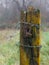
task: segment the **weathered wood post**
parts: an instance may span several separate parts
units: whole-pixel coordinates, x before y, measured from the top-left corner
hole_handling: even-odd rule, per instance
[[[21,14],[21,23],[20,36],[20,43],[21,41],[20,48],[20,65],[40,65],[40,10],[36,9],[32,8],[34,7],[30,7],[26,10],[28,11],[23,11],[22,9]]]

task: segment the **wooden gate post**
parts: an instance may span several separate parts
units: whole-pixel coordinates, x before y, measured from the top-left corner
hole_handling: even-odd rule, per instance
[[[32,8],[34,7],[30,7],[26,10],[28,11],[23,11],[22,9],[21,14],[21,23],[20,36],[20,43],[21,41],[20,48],[20,65],[40,65],[40,46],[41,48],[40,43],[40,10],[36,9]]]

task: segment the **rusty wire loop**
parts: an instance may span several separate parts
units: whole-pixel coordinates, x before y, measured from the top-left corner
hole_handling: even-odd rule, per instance
[[[41,27],[40,26],[39,24],[35,24],[26,22],[22,22],[19,24],[24,24],[33,26],[37,27]]]
[[[24,24],[33,26],[38,27],[42,26],[40,24],[36,24],[25,22],[19,22],[15,25],[18,26],[18,24],[22,24],[23,25]]]
[[[41,45],[37,46],[32,46],[20,44],[21,45],[16,44],[16,46],[22,47],[31,48],[41,48],[42,46]]]

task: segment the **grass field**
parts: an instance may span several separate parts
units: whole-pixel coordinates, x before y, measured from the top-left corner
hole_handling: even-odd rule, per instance
[[[19,51],[19,47],[15,45],[18,44],[19,44],[20,38],[19,40],[20,36],[19,38],[20,35],[18,29],[17,31],[15,30],[3,30],[1,31],[0,32],[0,65],[20,65],[19,62],[20,62],[20,58],[19,53],[20,55]],[[41,44],[42,46],[40,55],[41,59],[41,63],[39,64],[44,65],[49,65],[49,32],[41,32]]]
[[[19,65],[19,47],[16,46],[16,43],[19,43],[19,31],[11,30],[4,30],[0,31],[0,65]]]
[[[41,35],[41,42],[42,46],[41,51],[41,56],[40,54],[41,58],[41,65],[49,65],[49,32],[42,32]]]

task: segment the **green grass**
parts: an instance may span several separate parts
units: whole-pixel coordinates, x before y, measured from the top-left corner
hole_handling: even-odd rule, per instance
[[[41,35],[42,35],[41,38],[41,42],[42,46],[41,51],[41,56],[40,54],[41,58],[41,65],[49,65],[49,32],[42,32]]]
[[[19,59],[20,57],[19,57],[19,47],[18,46],[16,46],[16,44],[19,44],[19,31],[15,32],[16,33],[13,38],[8,37],[11,38],[8,40],[8,38],[6,40],[4,39],[5,40],[4,43],[0,43],[0,65],[18,65],[19,64]],[[10,32],[8,35],[11,34]],[[4,31],[3,33],[5,33]],[[4,35],[7,36],[7,35]],[[1,33],[0,34],[1,34]],[[3,35],[3,34],[2,34]],[[2,36],[1,36],[2,37]],[[3,39],[2,39],[3,40]],[[3,42],[3,41],[2,42]]]
[[[20,56],[19,53],[20,55],[19,50],[19,46],[15,45],[17,44],[21,44],[19,43],[20,39],[19,40],[20,36],[19,31],[15,31],[14,29],[14,31],[10,31],[10,29],[8,32],[8,30],[6,31],[0,31],[0,65],[21,65],[19,64],[20,60]],[[41,63],[39,64],[44,65],[49,65],[49,32],[41,32],[41,44],[42,46],[40,55]],[[10,37],[12,33],[12,38],[10,38]]]

